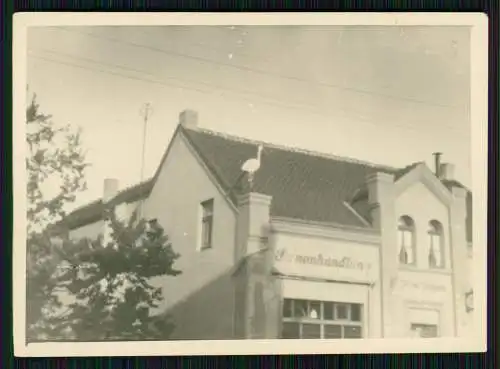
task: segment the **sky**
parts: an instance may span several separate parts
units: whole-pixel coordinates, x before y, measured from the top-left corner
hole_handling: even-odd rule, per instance
[[[151,104],[147,123],[144,179],[153,175],[178,123],[178,115],[184,108],[198,111],[200,127],[258,140],[333,154],[390,166],[403,167],[416,161],[425,161],[433,169],[433,152],[443,152],[442,160],[456,165],[455,177],[467,186],[471,186],[470,109],[470,33],[468,27],[436,26],[161,26],[109,26],[31,27],[28,33],[27,76],[30,93],[36,93],[41,112],[51,114],[56,124],[68,124],[82,129],[82,140],[90,167],[87,172],[88,189],[76,197],[75,207],[101,197],[104,178],[118,178],[121,189],[141,181],[141,158],[143,145],[144,105]]]

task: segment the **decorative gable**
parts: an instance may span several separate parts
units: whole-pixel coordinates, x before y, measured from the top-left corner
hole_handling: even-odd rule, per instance
[[[394,187],[396,197],[398,197],[416,183],[421,183],[437,197],[445,206],[449,206],[452,201],[452,196],[450,192],[447,188],[430,170],[424,163],[419,163],[408,172],[398,179],[396,181]]]

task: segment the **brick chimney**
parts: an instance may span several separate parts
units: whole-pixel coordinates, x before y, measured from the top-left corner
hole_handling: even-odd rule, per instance
[[[444,163],[440,165],[439,176],[439,178],[443,180],[454,180],[455,165],[450,163]]]
[[[196,128],[198,125],[198,114],[196,111],[187,109],[183,111],[182,111],[179,116],[179,124],[184,127],[187,128]]]
[[[441,164],[441,159],[442,153],[440,152],[435,152],[433,154],[435,162],[434,170],[434,174],[438,177],[440,176]]]
[[[117,179],[111,178],[105,178],[103,185],[103,192],[102,201],[104,206],[103,221],[103,245],[106,246],[111,240],[111,230],[109,222],[106,212],[108,210],[107,206],[112,199],[118,194],[119,183]]]
[[[104,204],[108,203],[112,198],[116,196],[118,192],[119,184],[118,180],[114,178],[106,178],[105,180],[104,178],[103,191],[102,200]]]

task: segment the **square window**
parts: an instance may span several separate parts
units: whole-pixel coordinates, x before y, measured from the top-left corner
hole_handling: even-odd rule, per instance
[[[334,306],[332,302],[324,302],[323,307],[323,319],[328,320],[333,320],[334,318]]]
[[[283,317],[292,317],[292,300],[288,299],[285,299],[283,305]]]
[[[300,337],[300,327],[299,323],[284,322],[283,324],[282,331],[282,338],[287,339],[299,339]]]
[[[302,337],[300,338],[307,339],[316,339],[321,338],[321,325],[319,324],[303,324],[302,327]]]
[[[338,339],[342,338],[342,326],[338,325],[325,325],[324,328],[324,338],[329,339]]]
[[[361,305],[357,304],[352,304],[351,307],[351,321],[360,322],[361,320]]]
[[[336,319],[339,320],[347,320],[348,318],[348,309],[346,304],[336,304],[335,309],[336,307]]]
[[[362,338],[362,331],[361,327],[357,326],[344,326],[344,338],[350,339],[357,338]]]
[[[307,317],[308,315],[307,301],[303,300],[294,300],[294,317],[301,318]]]
[[[321,319],[321,303],[318,301],[311,301],[309,304],[309,313],[308,317],[312,319]]]

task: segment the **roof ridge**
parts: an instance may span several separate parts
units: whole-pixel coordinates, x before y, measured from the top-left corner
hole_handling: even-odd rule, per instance
[[[374,168],[378,168],[393,171],[398,171],[402,169],[386,165],[374,163],[362,160],[328,153],[306,149],[277,144],[261,140],[251,139],[210,129],[198,127],[193,128],[184,128],[187,130],[203,133],[223,138],[234,141],[239,142],[257,145],[262,144],[270,148],[291,152],[299,153],[322,158],[341,161],[348,163],[363,165]]]
[[[109,200],[112,201],[118,197],[120,195],[128,191],[131,191],[139,187],[149,185],[154,178],[155,177],[150,178],[134,184],[130,184],[123,188],[118,190],[116,194]],[[103,197],[101,194],[99,197],[84,204],[76,207],[70,211],[69,211],[68,215],[74,213],[75,213],[86,208],[90,206],[97,205],[103,201]]]

